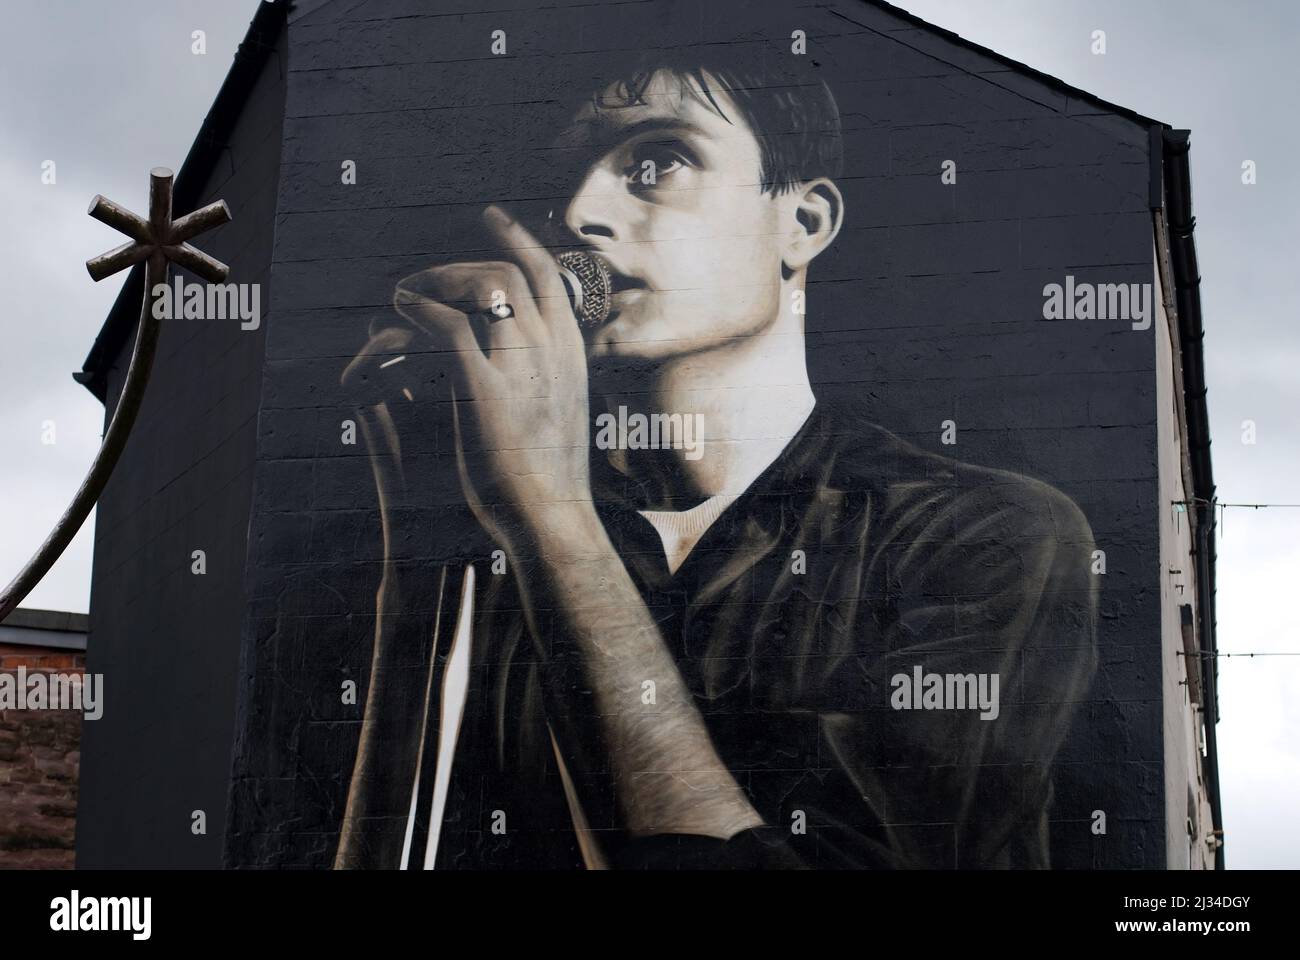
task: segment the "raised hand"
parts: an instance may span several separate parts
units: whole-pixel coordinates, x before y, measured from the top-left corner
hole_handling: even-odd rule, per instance
[[[515,519],[529,525],[540,512],[559,504],[590,501],[587,366],[583,339],[552,256],[525,228],[493,205],[483,215],[502,252],[501,261],[461,262],[427,268],[400,281],[393,296],[396,310],[456,357],[455,411],[462,480],[470,505],[495,535],[486,504],[501,503]],[[462,452],[469,443],[468,430],[473,432],[473,446],[483,452],[485,472],[471,476]]]

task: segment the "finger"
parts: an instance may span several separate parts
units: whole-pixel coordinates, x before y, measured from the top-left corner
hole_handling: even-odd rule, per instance
[[[484,212],[484,220],[490,234],[504,254],[519,267],[533,293],[542,316],[550,322],[563,317],[572,318],[572,310],[555,261],[545,247],[520,223],[512,218],[499,206],[489,205]]]
[[[531,297],[527,289],[527,282],[516,265],[506,261],[488,262],[457,262],[432,267],[402,280],[399,286],[432,300],[444,303],[468,313],[486,309],[494,297],[511,298],[521,300]]]
[[[426,333],[447,359],[452,381],[464,385],[468,397],[485,397],[495,390],[493,368],[472,328],[472,320],[463,312],[399,286],[393,296],[393,305],[402,316]]]
[[[394,292],[393,307],[401,316],[434,339],[440,345],[456,350],[477,350],[477,345],[469,329],[464,312],[426,296],[399,283]]]
[[[526,347],[545,340],[545,326],[534,300],[533,294],[520,268],[509,261],[450,265],[440,269],[438,275],[430,280],[437,288],[440,300],[455,304],[467,313],[469,323],[485,352],[489,354],[494,350]],[[507,308],[505,317],[496,312],[503,307]]]
[[[340,378],[340,382],[344,387],[354,388],[362,380],[365,371],[395,356],[400,355],[406,350],[415,334],[410,328],[390,326],[376,329],[372,320],[371,336],[361,350],[348,364]]]

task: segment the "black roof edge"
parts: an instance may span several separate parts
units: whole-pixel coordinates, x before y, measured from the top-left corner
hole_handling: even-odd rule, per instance
[[[862,0],[864,2],[881,9],[898,18],[909,22],[969,50],[976,52],[1030,77],[1051,88],[1125,118],[1145,127],[1155,124],[1163,127],[1167,125],[1131,109],[1105,100],[1087,91],[1064,82],[1058,78],[1029,66],[923,19],[884,0]]]
[[[262,0],[234,57],[232,65],[174,181],[173,210],[187,213],[196,206],[238,120],[245,102],[279,38],[290,4],[287,0]],[[143,298],[144,264],[137,264],[130,272],[79,372],[72,376],[102,402],[106,401],[108,371],[116,355],[136,327]]]
[[[1215,567],[1216,561],[1214,500],[1216,493],[1212,467],[1204,357],[1204,332],[1200,296],[1200,277],[1194,239],[1195,219],[1192,210],[1189,156],[1190,131],[1169,129],[1163,132],[1166,218],[1183,366],[1184,396],[1188,434],[1187,443],[1198,519],[1197,568],[1200,626],[1198,633],[1207,661],[1203,675],[1209,680],[1204,696],[1206,719],[1207,786],[1216,830],[1222,830],[1221,799],[1218,772],[1216,726],[1219,719]],[[1215,869],[1224,869],[1222,842],[1215,849]]]
[[[4,626],[34,630],[82,633],[87,633],[89,626],[89,616],[85,614],[36,608],[17,607],[3,621]]]

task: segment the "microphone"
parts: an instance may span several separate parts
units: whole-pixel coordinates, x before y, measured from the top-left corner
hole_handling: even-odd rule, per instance
[[[575,317],[582,328],[592,329],[602,324],[608,318],[611,308],[612,284],[609,266],[599,255],[575,250],[562,253],[556,258],[561,277],[565,284]]]

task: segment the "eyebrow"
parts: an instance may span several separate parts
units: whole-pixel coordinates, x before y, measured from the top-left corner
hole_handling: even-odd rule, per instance
[[[620,144],[646,133],[656,133],[693,134],[704,137],[708,136],[707,132],[692,122],[678,118],[660,117],[652,117],[625,126],[621,126],[606,120],[595,122],[596,132],[592,145],[595,149],[597,156],[601,156]]]

